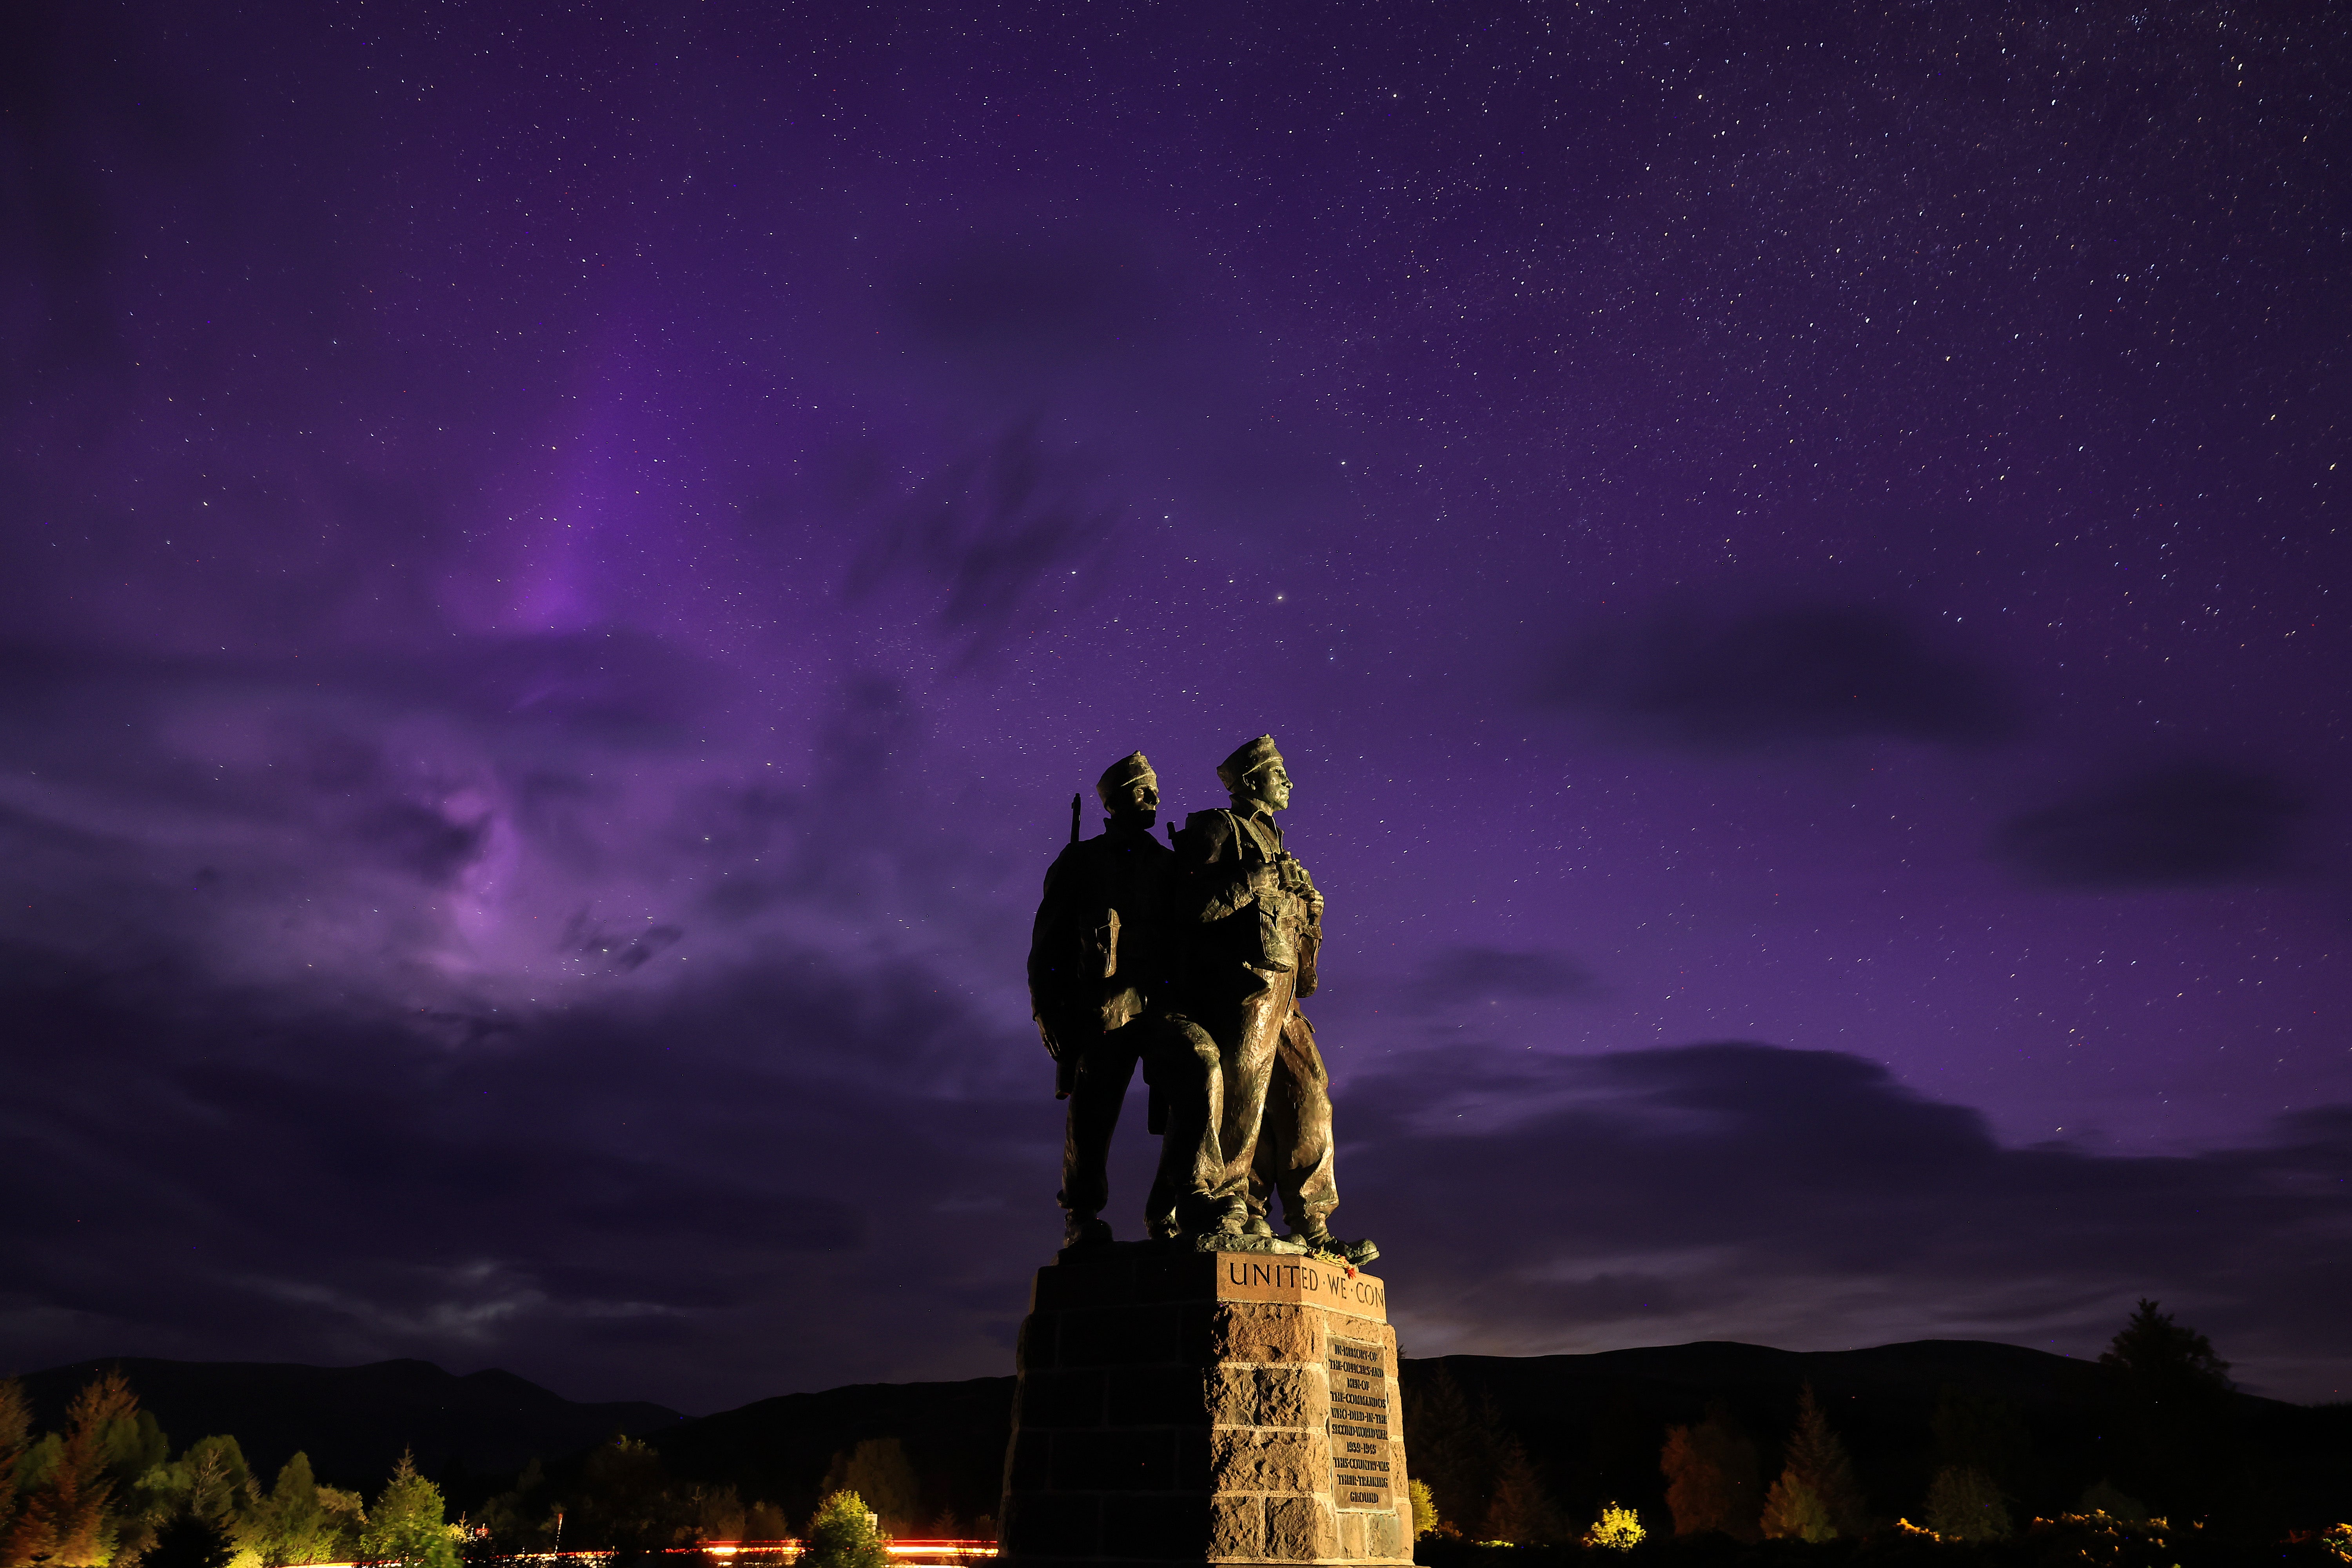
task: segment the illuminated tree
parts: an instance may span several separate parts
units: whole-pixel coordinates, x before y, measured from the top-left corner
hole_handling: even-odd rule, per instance
[[[1808,1381],[1801,1388],[1797,1424],[1790,1437],[1784,1468],[1767,1497],[1761,1522],[1763,1535],[1773,1538],[1799,1538],[1816,1542],[1844,1534],[1859,1534],[1864,1525],[1864,1504],[1845,1448],[1831,1429]]]
[[[23,1494],[5,1542],[0,1542],[0,1563],[9,1568],[44,1559],[55,1568],[97,1568],[111,1559],[118,1540],[117,1521],[109,1508],[121,1479],[109,1466],[115,1453],[136,1447],[136,1402],[119,1370],[100,1374],[77,1394],[68,1410],[67,1432],[35,1446],[18,1477]]]
[[[1581,1542],[1584,1547],[1629,1551],[1641,1542],[1647,1533],[1640,1522],[1638,1511],[1612,1503],[1604,1507],[1595,1522],[1583,1536]]]
[[[1762,1500],[1755,1444],[1736,1427],[1727,1412],[1717,1405],[1698,1426],[1669,1427],[1659,1467],[1668,1479],[1667,1502],[1675,1535],[1718,1531],[1746,1542],[1758,1539],[1758,1519]]]
[[[865,1500],[853,1490],[834,1490],[823,1500],[811,1523],[801,1568],[889,1568],[890,1560]]]
[[[1411,1504],[1412,1537],[1416,1540],[1437,1530],[1440,1522],[1433,1494],[1428,1483],[1415,1476],[1409,1480],[1408,1491]]]
[[[405,1568],[459,1568],[455,1532],[446,1521],[446,1506],[438,1488],[416,1472],[411,1453],[404,1451],[381,1495],[368,1513],[360,1542],[360,1555],[364,1561]]]
[[[258,1555],[266,1568],[280,1568],[331,1560],[339,1532],[335,1517],[325,1507],[308,1456],[299,1451],[281,1467],[273,1488],[254,1508],[245,1536],[246,1542]]]

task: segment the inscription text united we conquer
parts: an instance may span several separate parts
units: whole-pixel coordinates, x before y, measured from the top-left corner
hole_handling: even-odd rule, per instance
[[[1379,1279],[1338,1266],[1226,1253],[1219,1258],[1218,1296],[1227,1300],[1297,1300],[1384,1321],[1386,1306],[1384,1283]]]

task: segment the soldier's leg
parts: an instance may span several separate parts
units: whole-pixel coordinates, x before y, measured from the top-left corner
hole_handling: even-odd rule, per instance
[[[1147,1219],[1155,1221],[1171,1211],[1185,1230],[1213,1229],[1218,1203],[1214,1194],[1224,1170],[1217,1132],[1223,1119],[1223,1075],[1222,1053],[1209,1032],[1187,1016],[1172,1016],[1157,1020],[1149,1042],[1150,1080],[1163,1097],[1168,1113],[1160,1157],[1150,1197],[1147,1201]]]
[[[1132,1025],[1087,1040],[1078,1059],[1072,1083],[1066,1120],[1063,1185],[1057,1198],[1075,1224],[1096,1217],[1108,1200],[1107,1165],[1109,1150],[1137,1059],[1137,1037]]]
[[[1230,1015],[1233,1045],[1223,1051],[1223,1105],[1218,1138],[1224,1168],[1214,1191],[1223,1228],[1240,1230],[1249,1218],[1248,1190],[1274,1059],[1280,1042],[1283,1021],[1291,1010],[1292,974],[1252,969],[1253,984],[1237,998]]]
[[[1261,1149],[1270,1149],[1266,1183],[1280,1191],[1285,1216],[1294,1234],[1312,1234],[1323,1230],[1328,1215],[1338,1205],[1328,1073],[1307,1018],[1295,1010],[1286,1021],[1266,1113],[1267,1128],[1279,1130],[1270,1143],[1262,1133]]]

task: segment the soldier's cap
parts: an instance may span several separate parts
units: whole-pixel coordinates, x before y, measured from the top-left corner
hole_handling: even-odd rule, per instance
[[[1103,773],[1097,784],[1097,795],[1106,806],[1111,805],[1114,795],[1139,779],[1150,778],[1156,781],[1156,773],[1141,752],[1138,751],[1117,762]]]
[[[1283,761],[1271,734],[1265,734],[1246,742],[1218,765],[1216,771],[1221,781],[1230,791],[1251,773],[1266,765]]]

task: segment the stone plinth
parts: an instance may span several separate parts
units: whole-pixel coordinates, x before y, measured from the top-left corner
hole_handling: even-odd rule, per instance
[[[1205,1254],[1143,1242],[1076,1250],[1038,1273],[1020,1340],[1018,1387],[1005,1477],[1003,1561],[1038,1568],[1144,1563],[1297,1564],[1410,1563],[1412,1541],[1394,1350],[1381,1281],[1317,1258],[1255,1254]]]

